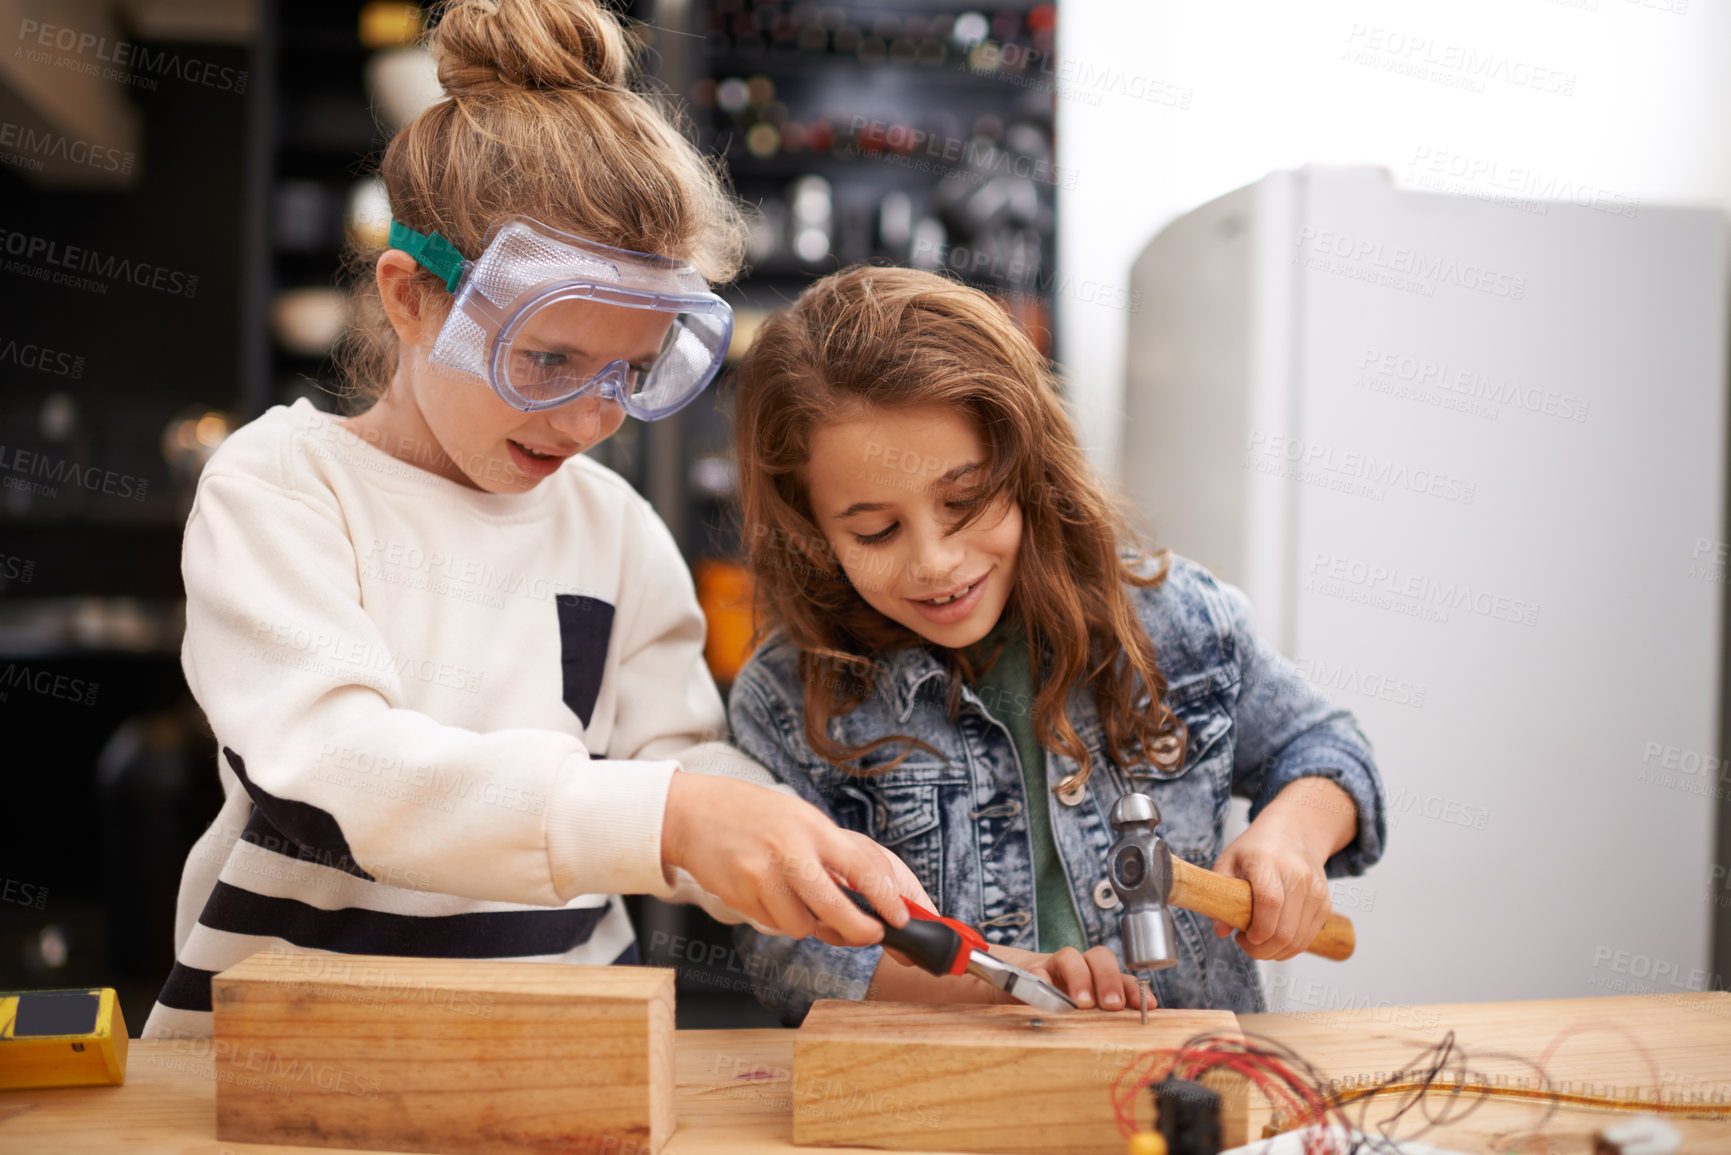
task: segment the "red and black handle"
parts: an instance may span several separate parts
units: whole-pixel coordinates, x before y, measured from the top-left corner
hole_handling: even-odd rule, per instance
[[[923,969],[935,975],[960,975],[965,973],[973,950],[986,951],[988,944],[979,931],[961,922],[943,917],[903,897],[910,919],[905,927],[897,928],[885,923],[882,946],[899,950]],[[842,891],[865,913],[882,921],[881,917],[865,896],[843,886]]]

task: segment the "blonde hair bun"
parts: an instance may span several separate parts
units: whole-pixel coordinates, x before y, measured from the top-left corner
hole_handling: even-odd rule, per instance
[[[377,165],[390,217],[421,233],[437,232],[469,260],[480,257],[491,229],[505,216],[523,215],[615,247],[689,260],[713,283],[729,280],[739,269],[746,234],[742,216],[718,162],[698,150],[665,94],[635,89],[636,42],[612,11],[595,0],[445,0],[426,43],[447,99],[436,99],[398,129]],[[356,235],[345,260],[362,305],[337,355],[352,403],[362,410],[387,391],[399,364],[400,343],[379,305],[377,267],[385,238]],[[451,296],[438,275],[419,268],[411,285],[425,307],[442,312]]]
[[[430,35],[429,46],[437,67],[439,80],[447,94],[457,98],[524,90],[623,88],[627,84],[631,54],[618,19],[591,0],[453,0],[441,6],[438,23]]]

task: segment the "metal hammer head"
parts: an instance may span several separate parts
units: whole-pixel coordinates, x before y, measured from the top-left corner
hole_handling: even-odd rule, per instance
[[[1153,799],[1141,793],[1127,793],[1116,801],[1109,821],[1117,838],[1107,853],[1108,878],[1123,907],[1120,923],[1123,960],[1129,971],[1165,969],[1176,965],[1178,958],[1175,923],[1167,902],[1172,878],[1170,847],[1154,832],[1162,817]]]

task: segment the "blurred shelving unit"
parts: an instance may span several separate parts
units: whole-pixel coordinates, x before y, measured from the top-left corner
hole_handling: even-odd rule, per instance
[[[337,372],[329,353],[349,314],[349,302],[339,277],[352,202],[366,202],[366,165],[389,140],[374,118],[363,72],[371,50],[388,48],[419,33],[420,13],[411,5],[390,5],[398,19],[374,30],[372,45],[363,42],[360,12],[377,11],[377,5],[279,5],[270,31],[275,47],[274,89],[263,124],[269,168],[267,194],[262,206],[267,253],[264,276],[270,343],[265,380],[260,383],[254,405],[258,411],[305,396],[324,409],[336,409]]]
[[[20,6],[0,81],[8,145],[0,154],[0,198],[13,239],[32,241],[0,275],[8,311],[0,336],[0,731],[7,739],[6,793],[13,820],[0,838],[0,987],[115,986],[131,1029],[137,1031],[172,961],[175,896],[187,850],[221,803],[207,731],[179,670],[184,608],[179,546],[198,465],[225,433],[244,368],[250,180],[246,143],[257,106],[262,17],[254,4],[160,4],[142,0],[110,2]],[[36,902],[17,901],[24,885]]]

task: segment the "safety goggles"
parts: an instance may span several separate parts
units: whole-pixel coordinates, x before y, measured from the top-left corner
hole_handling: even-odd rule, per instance
[[[525,411],[547,410],[591,393],[617,401],[627,413],[644,421],[669,416],[696,398],[719,371],[732,337],[733,313],[690,263],[611,247],[550,228],[527,217],[512,216],[493,228],[478,261],[469,262],[439,233],[422,234],[392,220],[388,243],[444,279],[455,300],[431,350],[430,362],[447,370],[484,379],[506,403]],[[639,339],[651,344],[660,336],[657,351],[637,362],[606,360],[594,350],[604,342]]]

